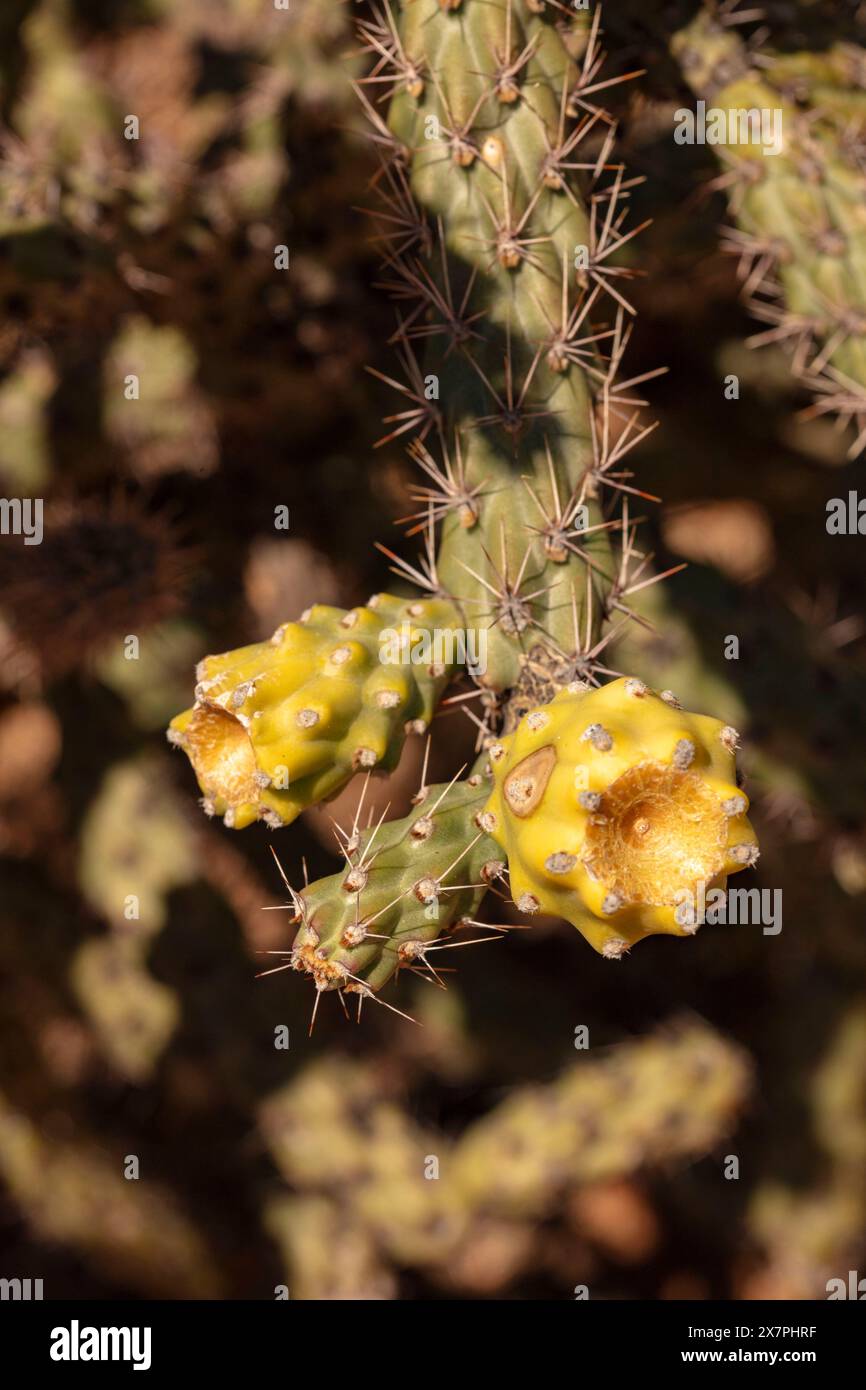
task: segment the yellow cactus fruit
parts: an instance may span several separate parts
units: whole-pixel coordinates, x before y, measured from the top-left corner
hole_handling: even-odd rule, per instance
[[[746,816],[749,800],[736,784],[737,732],[716,719],[683,711],[671,692],[656,693],[639,680],[623,678],[595,690],[578,681],[562,689],[550,704],[527,712],[512,735],[489,748],[495,788],[483,812],[482,826],[507,851],[513,899],[522,911],[551,913],[569,919],[600,954],[616,959],[637,941],[650,934],[692,935],[702,920],[701,908],[711,890],[724,888],[728,875],[753,864],[759,857],[755,834]]]
[[[365,605],[347,611],[322,605],[310,609],[299,621],[281,625],[271,639],[203,660],[198,667],[195,705],[172,720],[167,738],[186,752],[195,771],[208,813],[221,815],[228,826],[240,829],[261,818],[274,827],[291,823],[303,809],[335,793],[358,769],[391,769],[397,762],[407,732],[424,732],[456,662],[456,609],[438,598],[407,600],[380,593]]]

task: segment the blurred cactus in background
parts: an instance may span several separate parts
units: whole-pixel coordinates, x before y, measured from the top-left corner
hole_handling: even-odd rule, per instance
[[[826,504],[861,489],[862,372],[863,7],[771,0],[762,9],[707,0],[621,0],[576,10],[565,0],[364,0],[350,4],[248,0],[10,0],[0,14],[0,969],[0,1274],[44,1277],[46,1298],[467,1299],[817,1298],[866,1259],[864,979],[866,680],[862,536],[829,534]],[[602,909],[642,843],[647,874],[671,848],[666,829],[626,794],[663,753],[670,785],[707,786],[748,872],[729,881],[759,900],[761,921],[650,935],[613,967],[563,921],[551,833],[585,824],[612,886],[593,882],[564,903],[592,934],[630,940]],[[745,144],[678,144],[679,112],[707,105],[781,108],[788,145],[772,158]],[[449,638],[427,663],[378,660],[387,631]],[[42,499],[40,544],[24,545],[11,500]],[[739,253],[766,346],[747,351],[755,327],[728,247]],[[516,892],[506,864],[521,857],[533,881]],[[484,631],[486,670],[459,645]],[[641,905],[651,926],[674,905]],[[583,700],[613,702],[581,722]],[[625,776],[607,811],[594,800]]]
[[[765,43],[748,45],[733,26],[755,18],[755,12],[724,4],[704,11],[673,39],[673,50],[691,87],[710,110],[710,119],[722,117],[713,143],[724,168],[715,185],[726,190],[735,227],[726,232],[728,248],[738,254],[746,298],[754,314],[771,326],[751,339],[753,344],[781,344],[790,352],[792,372],[817,395],[812,415],[834,414],[842,425],[851,425],[851,457],[866,449],[866,231],[862,214],[866,196],[866,50],[851,43],[832,43],[822,52],[776,53]]]

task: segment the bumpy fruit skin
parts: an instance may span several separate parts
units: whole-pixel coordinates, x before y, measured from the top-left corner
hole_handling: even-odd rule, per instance
[[[756,862],[756,837],[746,817],[747,797],[737,788],[735,765],[736,732],[715,719],[682,711],[669,691],[660,696],[637,680],[623,678],[596,690],[576,682],[560,691],[550,704],[527,713],[511,736],[490,748],[495,787],[485,810],[484,827],[507,852],[513,898],[522,910],[547,912],[570,920],[601,955],[616,958],[638,940],[653,933],[691,935],[701,922],[700,884],[706,892],[725,886],[727,875]]]
[[[293,966],[311,975],[318,991],[341,990],[362,995],[377,991],[402,968],[427,967],[423,948],[474,914],[493,876],[505,869],[496,844],[478,825],[490,785],[477,771],[465,782],[426,788],[418,808],[406,818],[366,831],[347,847],[348,871],[317,881],[299,895],[301,925],[294,944]]]
[[[240,829],[261,818],[274,827],[291,823],[303,809],[335,793],[357,770],[390,769],[396,764],[407,732],[422,732],[429,723],[443,689],[455,667],[458,644],[453,640],[458,621],[454,606],[440,599],[408,600],[379,593],[365,605],[347,611],[322,605],[313,606],[299,621],[281,625],[270,640],[204,659],[197,669],[196,703],[172,721],[167,737],[189,755],[209,812],[222,815],[227,825]]]

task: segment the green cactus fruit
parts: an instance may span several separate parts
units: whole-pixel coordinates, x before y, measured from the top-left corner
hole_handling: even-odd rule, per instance
[[[749,307],[771,327],[749,340],[753,345],[780,343],[791,351],[793,373],[817,396],[811,415],[833,415],[856,426],[850,457],[866,449],[866,197],[864,53],[850,45],[837,45],[826,53],[756,54],[714,11],[703,11],[673,39],[673,50],[693,91],[706,103],[707,122],[713,121],[714,146],[725,169],[717,184],[727,190],[735,228],[727,236],[728,247],[739,255]]]
[[[205,798],[205,810],[222,816],[226,825],[241,829],[260,818],[273,827],[291,823],[303,809],[337,792],[357,771],[395,767],[407,733],[426,731],[441,693],[459,660],[458,619],[454,606],[438,599],[406,600],[378,593],[365,605],[347,611],[318,604],[296,621],[281,625],[270,640],[204,659],[197,668],[196,705],[171,721],[168,738],[188,754]]]
[[[693,934],[701,923],[700,895],[725,886],[727,876],[751,865],[758,857],[755,835],[747,819],[748,799],[737,787],[735,763],[737,732],[716,719],[683,711],[669,690],[660,695],[635,678],[622,678],[595,690],[578,683],[563,689],[550,704],[526,714],[514,734],[489,748],[495,784],[482,822],[507,853],[512,895],[521,909],[553,913],[570,920],[601,955],[617,959],[640,938],[653,933]]]
[[[340,833],[347,870],[310,885],[299,894],[292,894],[296,920],[300,925],[289,961],[293,969],[311,974],[317,990],[359,995],[359,1003],[379,990],[402,968],[436,977],[435,960],[446,943],[435,944],[440,937],[471,919],[490,883],[503,874],[505,867],[498,847],[480,827],[478,817],[489,792],[482,774],[475,771],[466,782],[424,787],[415,798],[416,810],[403,820],[387,823],[359,833],[356,825]]]

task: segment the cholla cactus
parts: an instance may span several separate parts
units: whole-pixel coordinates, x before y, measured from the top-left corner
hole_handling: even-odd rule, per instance
[[[88,902],[109,924],[109,933],[89,938],[77,951],[70,969],[71,986],[91,1021],[101,1046],[119,1073],[139,1082],[151,1074],[178,1024],[181,1006],[174,992],[150,974],[146,961],[154,940],[166,923],[168,894],[195,879],[194,836],[165,779],[165,769],[154,759],[114,764],[90,809],[83,825],[79,880]],[[129,897],[130,881],[136,892]]]
[[[630,182],[613,156],[615,125],[595,98],[617,79],[600,79],[601,7],[588,24],[564,7],[513,0],[417,0],[399,5],[383,0],[358,27],[374,66],[357,86],[380,162],[373,215],[398,313],[399,379],[375,371],[398,395],[385,440],[404,439],[423,474],[410,531],[427,535],[418,565],[393,557],[395,571],[427,598],[384,601],[391,623],[402,611],[438,628],[483,636],[469,670],[480,700],[479,742],[494,762],[498,739],[575,680],[594,686],[610,671],[601,655],[631,614],[630,595],[660,578],[639,546],[628,500],[648,496],[632,482],[630,453],[651,429],[640,420],[642,376],[628,379],[621,370],[635,308],[629,297],[632,230],[626,227]],[[426,725],[448,672],[436,669],[396,682],[386,663],[373,673],[374,616],[361,608],[369,641],[341,630],[348,618],[326,611],[285,628],[275,643],[209,659],[199,672],[198,707],[175,720],[170,736],[190,753],[210,808],[239,829],[261,814],[274,825],[335,790],[358,768],[390,766],[402,743],[405,715]],[[300,931],[290,963],[311,974],[320,991],[374,992],[404,964],[426,965],[435,938],[472,920],[491,877],[505,878],[506,866],[489,834],[497,822],[490,795],[490,763],[482,756],[468,783],[445,790],[430,811],[364,838],[346,830],[348,873],[292,894]],[[712,878],[752,860],[753,837],[696,772],[674,762],[676,805],[715,811],[702,858],[687,813],[664,821],[671,857],[657,872],[673,876],[589,926],[640,872],[640,853],[601,873],[578,916],[558,892],[535,891],[531,901],[572,918],[607,956],[651,930],[687,931],[668,906],[688,861]],[[654,698],[625,700],[619,712],[616,770],[620,780],[657,745],[663,727],[694,749],[708,747],[716,722],[674,715]],[[526,869],[601,824],[577,801],[562,806],[563,832],[546,846],[546,819],[528,850],[524,830],[499,837],[514,862],[513,896],[525,907],[532,891]],[[706,766],[727,789],[721,799],[746,808],[733,782],[733,752],[720,746]],[[290,769],[289,788],[274,789],[274,768]],[[448,874],[454,862],[466,887],[452,893]],[[383,692],[393,693],[393,710],[380,708]],[[731,822],[736,853],[724,852]],[[378,107],[390,97],[387,122]]]
[[[415,799],[419,808],[406,819],[357,834],[357,819],[350,833],[341,833],[347,871],[318,882],[293,897],[300,928],[290,957],[293,968],[311,973],[318,991],[337,989],[359,995],[359,1005],[400,969],[425,972],[435,981],[440,980],[429,954],[445,949],[445,943],[434,944],[444,931],[469,925],[487,886],[504,876],[505,865],[495,844],[484,831],[481,813],[486,794],[484,779],[477,772],[464,783],[422,788]]]
[[[863,1099],[866,1082],[866,1005],[861,992],[845,999],[840,995],[839,1019],[817,1063],[812,1053],[798,1078],[792,1115],[774,1115],[773,1145],[784,1142],[789,1160],[792,1150],[813,1159],[819,1155],[815,1181],[807,1188],[775,1175],[780,1171],[772,1166],[753,1194],[747,1211],[750,1233],[762,1256],[763,1268],[757,1276],[752,1296],[822,1298],[832,1293],[832,1283],[847,1285],[848,1270],[856,1262],[866,1216],[866,1126]]]
[[[453,1140],[413,1122],[402,1107],[382,1095],[380,1075],[364,1064],[330,1057],[308,1067],[296,1081],[268,1098],[260,1113],[260,1129],[282,1175],[303,1196],[293,1204],[276,1203],[277,1232],[286,1245],[294,1276],[321,1286],[320,1258],[306,1248],[305,1233],[311,1220],[325,1233],[337,1209],[345,1215],[345,1231],[362,1270],[373,1272],[377,1250],[400,1265],[432,1267],[447,1275],[460,1264],[460,1254],[493,1225],[526,1253],[521,1237],[528,1223],[556,1214],[569,1190],[581,1185],[691,1161],[713,1149],[734,1128],[750,1089],[750,1069],[742,1052],[697,1019],[671,1023],[644,1038],[569,1066],[551,1083],[518,1089]],[[332,1252],[324,1285],[329,1297],[335,1296]],[[435,1161],[436,1181],[428,1179]]]
[[[123,1155],[112,1155],[88,1143],[47,1138],[34,1123],[14,1109],[5,1096],[0,1096],[0,1177],[28,1223],[47,1243],[73,1248],[83,1262],[139,1289],[145,1297],[218,1298],[222,1291],[211,1249],[170,1193],[150,1181],[127,1181],[122,1172]]]
[[[836,44],[823,53],[772,54],[746,44],[731,26],[739,19],[735,8],[724,6],[703,11],[672,42],[691,89],[705,102],[714,125],[713,144],[725,169],[715,184],[727,192],[735,225],[726,235],[727,246],[739,256],[745,297],[753,313],[771,326],[751,339],[751,345],[778,343],[790,350],[793,373],[817,396],[811,415],[833,415],[856,426],[849,454],[852,458],[866,448],[866,294],[862,269],[866,248],[863,208],[866,197],[866,53],[852,44]]]

